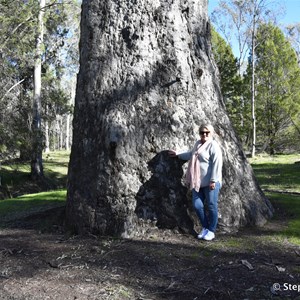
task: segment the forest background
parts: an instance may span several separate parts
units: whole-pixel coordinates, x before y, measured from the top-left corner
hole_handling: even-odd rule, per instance
[[[299,124],[300,120],[299,107],[299,23],[295,12],[300,3],[292,0],[280,1],[254,0],[250,1],[221,1],[209,0],[209,10],[212,26],[212,46],[216,62],[219,68],[223,98],[232,122],[242,141],[245,150],[253,157],[257,152],[266,152],[270,154],[299,151]]]
[[[31,162],[31,176],[36,178],[43,177],[42,155],[52,150],[69,149],[72,141],[72,116],[77,74],[79,66],[79,31],[81,1],[77,0],[56,1],[52,0],[7,1],[1,0],[0,5],[0,17],[1,21],[0,34],[0,55],[1,59],[0,72],[0,161],[15,158]],[[265,151],[269,154],[299,152],[300,146],[300,70],[299,66],[300,44],[300,22],[281,23],[279,19],[285,17],[284,1],[257,0],[245,1],[215,1],[209,0],[208,4],[211,21],[212,49],[219,72],[223,99],[232,122],[240,138],[246,153],[252,156]]]

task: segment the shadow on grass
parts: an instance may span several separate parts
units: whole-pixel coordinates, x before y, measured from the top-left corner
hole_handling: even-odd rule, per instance
[[[43,164],[45,169],[50,168],[48,167],[53,168],[60,168],[65,171],[66,170],[67,170],[69,162],[68,160],[62,161],[57,161],[53,159],[47,159],[49,160],[45,160]]]
[[[9,198],[13,198],[22,195],[66,188],[67,180],[67,174],[70,152],[66,151],[58,151],[45,154],[44,155],[43,165],[45,178],[39,181],[33,181],[30,177],[30,161],[22,161],[18,159],[9,160],[2,162],[2,166],[0,170],[1,181],[0,192],[0,199]]]
[[[1,170],[1,183],[2,185],[11,186],[17,185],[24,182],[28,181],[30,178],[30,172],[25,170],[20,170],[19,168],[11,169],[7,169],[2,167]]]
[[[299,184],[300,169],[299,164],[281,164],[263,163],[259,164],[257,163],[252,165],[255,175],[259,182],[261,186],[272,187],[274,190],[276,187],[280,187],[282,189],[296,188]]]
[[[295,238],[297,239],[296,241],[300,246],[300,229],[299,231],[300,225],[300,195],[287,194],[275,193],[266,193],[267,197],[270,199],[272,203],[275,208],[275,221],[277,220],[285,222],[286,226],[278,233],[292,240]]]
[[[53,188],[58,189],[66,188],[67,184],[67,175],[60,172],[57,172],[48,170],[45,174],[46,180]]]
[[[272,219],[267,222],[264,226],[260,227],[247,227],[241,228],[239,232],[235,235],[232,235],[232,237],[247,237],[252,238],[263,237],[267,241],[272,241],[282,243],[288,243],[292,247],[300,247],[300,195],[290,195],[278,193],[266,193],[274,208],[274,214]],[[247,238],[243,241],[247,243]]]
[[[33,181],[30,176],[30,170],[25,170],[20,168],[10,169],[2,168],[0,174],[1,178],[1,182],[0,199],[7,198],[13,198],[21,195],[41,192],[46,191],[66,188],[67,182],[67,175],[59,171],[56,171],[46,168],[44,170],[45,177],[44,180],[38,181]],[[63,163],[62,166],[66,169],[67,163]],[[56,167],[58,165],[55,163]]]

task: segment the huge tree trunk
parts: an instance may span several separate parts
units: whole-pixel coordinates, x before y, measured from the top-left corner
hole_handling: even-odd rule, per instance
[[[219,203],[220,215],[220,226],[231,230],[247,224],[262,225],[272,214],[272,208],[259,188],[228,118],[221,98],[216,68],[210,49],[210,28],[207,15],[207,1],[181,0],[157,0],[113,1],[88,0],[83,2],[81,33],[81,54],[74,117],[74,132],[69,171],[69,180],[67,206],[67,224],[81,233],[89,231],[93,233],[130,236],[142,233],[147,223],[163,228],[177,228],[186,232],[193,230],[193,214],[188,210],[190,199],[182,179],[186,164],[174,158],[169,158],[165,150],[172,148],[192,147],[198,136],[198,126],[205,121],[211,122],[217,130],[224,155],[224,181]]]

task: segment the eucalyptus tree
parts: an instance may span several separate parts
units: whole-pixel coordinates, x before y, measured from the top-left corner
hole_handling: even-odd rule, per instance
[[[38,170],[42,170],[42,166],[34,163],[38,152],[39,161],[41,161],[41,151],[44,147],[44,138],[46,137],[45,120],[49,120],[46,113],[52,109],[47,109],[47,104],[60,95],[66,101],[65,93],[69,99],[72,92],[62,84],[57,84],[62,81],[67,69],[72,71],[67,73],[68,78],[72,77],[78,64],[78,44],[78,27],[80,7],[80,2],[75,0],[61,1],[47,1],[40,7],[40,2],[36,0],[22,1],[0,1],[0,16],[1,20],[0,37],[0,51],[2,62],[0,66],[0,103],[1,111],[0,140],[5,153],[13,154],[19,151],[22,158],[31,160],[37,170],[33,170],[32,174],[38,174]],[[39,34],[39,24],[43,26],[44,31],[43,40]],[[34,87],[40,87],[40,91],[34,92]],[[39,132],[37,136],[33,134],[38,127]],[[38,19],[39,13],[43,18]],[[62,101],[56,101],[56,105]],[[65,90],[63,93],[58,90]],[[35,63],[39,61],[39,66]]]
[[[13,155],[17,149],[23,150],[30,144],[29,129],[31,121],[31,116],[27,114],[28,108],[32,106],[32,96],[26,91],[32,91],[32,74],[34,58],[34,40],[35,16],[38,11],[37,1],[13,1],[0,1],[0,16],[1,20],[0,35],[0,54],[1,58],[0,71],[0,85],[1,127],[0,134],[2,153],[6,155]]]
[[[236,130],[240,137],[245,143],[245,139],[243,138],[246,134],[244,131],[244,126],[241,126],[240,121],[240,115],[241,109],[239,104],[240,100],[244,93],[243,88],[243,79],[239,73],[239,65],[237,59],[234,55],[231,47],[221,35],[212,27],[211,34],[212,51],[214,55],[214,58],[218,67],[220,78],[220,85],[222,94],[228,114]],[[244,104],[243,109],[245,110],[248,106]],[[245,117],[246,112],[241,112]]]
[[[300,66],[300,23],[296,23],[294,24],[290,24],[285,27],[285,31],[287,38],[290,42],[294,48],[296,52],[298,58],[298,62]]]
[[[277,9],[279,7],[277,1],[267,0],[220,0],[218,8],[212,13],[212,21],[215,25],[217,30],[221,32],[229,42],[231,45],[233,39],[238,44],[238,60],[241,76],[243,72],[243,65],[248,52],[251,51],[251,78],[251,109],[252,131],[252,140],[251,155],[255,157],[256,149],[256,131],[255,92],[255,60],[256,38],[256,31],[258,26],[261,22],[265,22],[269,20],[274,20],[279,13]],[[240,117],[241,119],[241,126],[244,126],[244,117],[242,113],[244,104],[244,99],[242,96],[240,105],[241,109]]]
[[[43,129],[41,122],[42,108],[41,97],[42,85],[42,61],[44,57],[44,64],[50,65],[50,68],[45,67],[51,74],[51,68],[55,68],[54,76],[52,76],[52,82],[55,76],[57,81],[61,81],[66,66],[64,61],[74,63],[72,53],[75,46],[71,47],[67,42],[67,48],[62,49],[67,39],[66,36],[69,34],[77,34],[67,29],[66,24],[71,25],[70,20],[76,16],[76,10],[78,7],[78,1],[52,1],[40,0],[39,14],[38,16],[36,42],[36,52],[34,68],[34,86],[33,121],[32,126],[33,136],[31,168],[31,176],[38,178],[43,176],[42,154],[44,149],[44,144],[46,140],[46,150],[50,144],[48,122],[45,122]],[[54,82],[54,85],[50,85],[57,90],[51,90],[49,99],[44,97],[45,103],[44,107],[47,114],[50,110],[48,107],[49,100],[54,100],[51,107],[57,107],[57,104],[61,103],[60,112],[57,117],[61,120],[62,111],[65,111],[64,106],[67,106],[67,101],[66,94],[58,84]],[[44,26],[47,31],[44,42]],[[57,95],[61,98],[57,102]],[[52,119],[49,115],[48,119]],[[74,13],[74,6],[75,8],[75,16]]]
[[[145,0],[129,1],[125,0],[115,1],[84,0],[82,5],[80,63],[74,112],[74,130],[68,177],[68,191],[66,212],[68,225],[80,233],[92,232],[96,234],[120,235],[124,236],[143,235],[148,227],[175,228],[187,232],[192,231],[194,214],[189,211],[190,203],[182,177],[185,167],[181,161],[169,157],[167,149],[191,147],[198,138],[198,127],[203,122],[210,122],[215,126],[224,155],[224,180],[219,204],[220,212],[220,226],[229,231],[247,224],[262,225],[272,214],[272,207],[257,185],[240,143],[227,115],[221,95],[215,62],[211,51],[210,26],[207,14],[207,1],[181,0],[170,1],[166,0],[156,1]]]
[[[266,139],[269,153],[273,154],[280,149],[281,144],[288,140],[291,127],[298,128],[300,120],[300,70],[297,55],[295,50],[279,28],[273,24],[269,23],[260,25],[257,34],[256,62],[257,98],[257,112],[258,120],[260,125],[259,130],[261,135]],[[298,138],[294,143],[299,143],[299,133]]]
[[[33,105],[32,130],[32,145],[31,172],[31,176],[34,180],[44,176],[43,169],[42,157],[43,147],[43,134],[41,120],[42,107],[41,102],[42,76],[42,58],[43,52],[44,30],[44,12],[45,8],[46,0],[39,0],[39,9],[37,21],[36,33],[35,40],[36,44],[35,48],[34,67],[33,77],[34,81],[33,88]]]

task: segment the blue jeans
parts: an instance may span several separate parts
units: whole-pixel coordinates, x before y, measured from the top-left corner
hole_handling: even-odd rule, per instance
[[[192,196],[193,206],[200,221],[203,228],[205,228],[215,233],[216,229],[218,220],[218,198],[220,187],[220,183],[216,181],[214,190],[210,190],[209,186],[200,188],[199,192],[196,192],[194,188],[192,191]],[[206,203],[208,210],[208,216],[206,215],[205,208]]]

